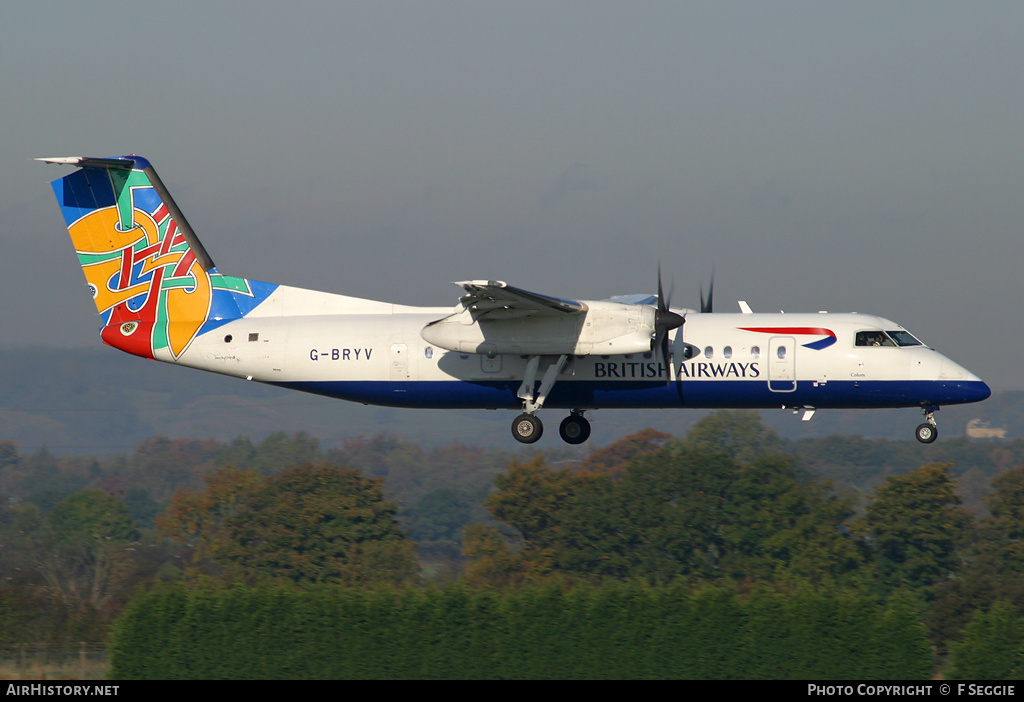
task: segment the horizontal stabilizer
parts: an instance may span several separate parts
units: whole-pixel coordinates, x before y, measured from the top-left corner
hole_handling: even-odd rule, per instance
[[[74,156],[76,157],[62,157],[40,158],[34,159],[41,162],[76,166],[84,168],[97,168],[125,170],[133,170],[138,162],[140,170],[149,166],[148,161],[139,157],[123,157],[103,158]]]

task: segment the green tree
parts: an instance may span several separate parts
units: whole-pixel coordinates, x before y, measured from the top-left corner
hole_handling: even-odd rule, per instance
[[[484,588],[491,586],[499,588],[521,583],[529,577],[523,564],[521,553],[514,554],[508,542],[498,529],[478,523],[468,525],[464,530],[462,555],[469,561],[463,571],[462,578],[470,586]]]
[[[33,503],[15,500],[0,494],[0,581],[7,583],[24,581],[32,570],[34,545],[32,536],[43,523],[42,511]]]
[[[278,475],[261,478],[253,471],[221,471],[203,493],[184,494],[176,500],[168,514],[160,520],[161,532],[178,541],[193,545],[202,556],[200,561],[220,568],[225,579],[252,582],[286,580],[300,584],[328,582],[354,584],[397,583],[412,581],[418,573],[414,544],[406,540],[395,522],[395,504],[383,499],[381,480],[364,478],[356,472],[335,466],[307,464],[286,469]]]
[[[1024,465],[1006,471],[992,481],[992,491],[983,499],[989,514],[979,519],[976,539],[967,559],[957,578],[944,582],[937,590],[936,597],[928,616],[928,623],[937,644],[958,639],[961,631],[975,613],[989,610],[998,600],[1008,603],[1019,613],[1024,612]]]
[[[485,505],[496,519],[514,529],[519,537],[514,561],[521,577],[533,580],[552,571],[554,554],[564,546],[566,532],[572,528],[564,522],[571,517],[573,505],[578,501],[584,486],[607,478],[576,473],[565,469],[551,470],[541,456],[525,463],[510,461],[507,473],[498,475],[495,480],[498,489],[486,498]],[[475,535],[480,538],[483,532],[477,531]]]
[[[219,573],[221,569],[219,565],[229,544],[230,537],[226,524],[227,519],[236,513],[262,487],[262,478],[256,470],[226,467],[204,477],[205,490],[178,489],[165,511],[156,518],[157,534],[187,548],[184,565],[186,579],[193,580],[203,573]]]
[[[1004,601],[997,601],[990,610],[977,612],[965,629],[963,641],[952,645],[953,664],[949,674],[951,679],[1002,680],[1019,679],[1024,671],[1024,656],[1021,651],[1024,644],[1024,626],[1019,615],[1010,604]]]
[[[215,458],[221,450],[221,445],[211,439],[202,441],[159,437],[140,442],[127,464],[121,472],[121,477],[130,487],[145,490],[156,502],[163,502],[170,498],[180,487],[195,487],[200,484],[202,476],[213,470]]]
[[[759,413],[749,410],[719,410],[699,420],[687,434],[685,441],[693,450],[707,454],[723,452],[740,465],[755,461],[758,457],[779,454],[782,450],[782,442],[774,431],[762,424]]]
[[[98,609],[108,603],[116,594],[118,585],[125,580],[132,568],[131,546],[139,534],[128,509],[120,500],[100,490],[88,489],[77,493],[60,502],[47,516],[45,527],[41,530],[37,566],[51,593],[67,603],[81,607],[88,606]]]
[[[436,542],[441,541],[457,541],[464,526],[470,521],[471,503],[466,491],[455,488],[439,488],[423,496],[416,504],[412,514],[412,535],[420,541]]]
[[[574,473],[567,470],[551,470],[541,456],[526,463],[511,461],[507,473],[498,475],[495,480],[498,490],[487,497],[485,504],[496,518],[519,531],[524,541],[535,548],[543,548],[557,540],[560,520],[580,486],[594,478]]]
[[[756,458],[751,464],[739,468],[726,493],[728,516],[722,528],[723,546],[722,570],[727,576],[739,579],[772,580],[792,578],[814,582],[834,582],[856,571],[864,561],[861,550],[843,531],[844,522],[854,514],[852,500],[838,498],[827,483],[801,479],[791,457],[779,455]]]
[[[629,463],[639,456],[654,452],[665,446],[672,439],[671,435],[653,429],[647,428],[623,438],[605,447],[596,449],[587,456],[579,465],[579,470],[598,474],[621,475],[625,470]]]
[[[961,550],[968,544],[974,527],[972,515],[960,506],[960,500],[955,491],[955,481],[949,474],[949,464],[932,463],[902,476],[890,477],[876,492],[863,517],[855,522],[854,528],[870,545],[883,585],[889,588],[905,586],[917,591],[930,591],[933,586],[950,578],[959,571],[961,560]]]
[[[668,443],[661,449],[639,453],[618,476],[548,468],[540,457],[529,463],[512,463],[496,480],[497,490],[485,500],[495,519],[514,529],[520,540],[511,554],[494,547],[495,532],[475,532],[475,553],[486,554],[487,568],[472,566],[475,577],[488,569],[507,580],[511,562],[520,577],[532,579],[558,574],[576,577],[647,578],[664,583],[680,576],[704,579],[796,579],[827,583],[856,572],[863,560],[858,546],[841,528],[852,512],[850,501],[832,496],[828,486],[805,478],[789,456],[767,454],[778,444],[750,413],[715,415],[683,441]]]
[[[302,432],[289,436],[283,432],[277,432],[266,437],[259,445],[254,448],[246,460],[233,463],[239,467],[253,469],[263,475],[276,474],[287,467],[321,462],[324,458],[318,440]]]
[[[681,575],[709,578],[717,577],[724,546],[722,540],[729,486],[736,474],[736,465],[722,452],[704,453],[683,442],[640,457],[631,464],[622,480],[613,486],[611,494],[590,493],[586,509],[579,511],[574,522],[573,548],[580,553],[574,560],[603,572],[620,576],[652,577],[665,581]]]

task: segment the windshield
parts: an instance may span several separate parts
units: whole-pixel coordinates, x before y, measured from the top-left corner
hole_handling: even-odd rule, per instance
[[[896,331],[890,331],[886,334],[899,346],[919,346],[923,344],[907,331],[903,330]]]
[[[908,332],[900,330],[886,332],[875,330],[863,331],[856,334],[855,342],[856,346],[885,346],[890,347],[921,346],[921,342]]]

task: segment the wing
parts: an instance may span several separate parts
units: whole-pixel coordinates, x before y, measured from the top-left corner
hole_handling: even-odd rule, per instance
[[[498,281],[465,281],[456,283],[466,291],[454,313],[429,323],[421,331],[421,337],[430,344],[449,350],[464,353],[536,355],[612,355],[651,352],[659,312],[653,306],[612,301],[580,301],[563,299],[519,289]]]
[[[455,283],[463,288],[467,293],[460,298],[461,305],[473,315],[474,319],[479,320],[483,319],[492,320],[538,315],[555,316],[584,314],[588,308],[584,303],[540,294],[514,287],[500,281],[465,281]]]

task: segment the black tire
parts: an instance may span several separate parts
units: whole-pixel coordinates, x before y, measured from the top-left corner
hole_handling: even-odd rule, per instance
[[[936,426],[926,422],[918,426],[915,432],[915,436],[919,442],[927,444],[934,442],[938,437],[938,431]]]
[[[513,421],[511,429],[515,439],[521,443],[528,444],[534,443],[540,439],[543,433],[543,423],[534,415],[524,413],[520,415]]]
[[[581,444],[587,441],[591,434],[591,429],[590,422],[582,416],[576,415],[571,415],[562,420],[559,429],[560,436],[566,443],[574,445]]]

